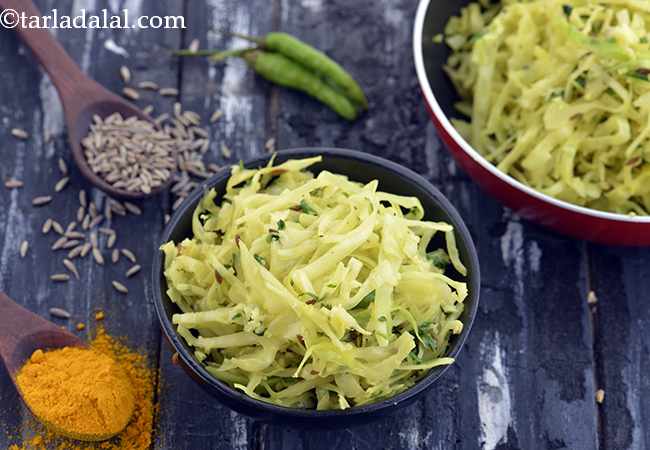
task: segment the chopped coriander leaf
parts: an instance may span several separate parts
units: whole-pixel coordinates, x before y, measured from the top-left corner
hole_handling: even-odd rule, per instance
[[[269,243],[273,241],[278,241],[280,238],[281,237],[277,234],[272,232],[267,235],[266,240]]]
[[[306,214],[313,215],[317,215],[317,213],[315,209],[313,209],[305,199],[302,199],[299,205],[300,210],[304,213]]]
[[[300,298],[306,298],[310,299],[305,303],[311,304],[314,303],[319,300],[319,298],[316,294],[307,292],[304,292],[299,295]],[[311,301],[313,303],[308,303]]]
[[[375,290],[373,290],[362,299],[361,302],[354,308],[367,308],[370,304],[372,302],[375,300]]]
[[[650,69],[640,68],[628,73],[627,76],[637,79],[645,81],[650,81]]]
[[[413,349],[409,354],[409,356],[415,364],[419,364],[423,362],[422,361],[420,357],[419,358],[418,353],[416,349]]]
[[[335,289],[337,286],[337,284],[335,283],[331,283],[327,285],[328,288]]]
[[[269,267],[268,264],[267,260],[263,257],[257,254],[254,255],[255,260],[263,266],[267,268]]]
[[[239,312],[235,314],[232,318],[234,320],[236,320],[242,317],[242,314]]]
[[[483,37],[486,33],[485,31],[480,31],[482,32],[477,32],[472,34],[470,37],[469,41],[472,42],[474,42],[478,40]]]
[[[427,254],[427,259],[431,262],[433,266],[439,269],[443,270],[451,263],[450,258],[447,253],[444,249],[438,249],[434,251]]]
[[[243,160],[240,160],[239,163],[239,168],[240,170],[244,170],[245,169],[244,165]]]
[[[570,5],[565,4],[565,5],[562,6],[563,11],[566,16],[569,17],[571,16],[573,9],[574,8]]]
[[[286,228],[286,224],[284,220],[280,219],[279,221],[278,219],[277,226],[278,230],[284,230]]]
[[[425,347],[431,350],[435,350],[436,349],[438,344],[437,343],[436,339],[429,334],[425,334],[421,336],[423,343]]]

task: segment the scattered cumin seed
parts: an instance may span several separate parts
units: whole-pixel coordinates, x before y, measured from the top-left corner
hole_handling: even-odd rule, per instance
[[[41,230],[42,233],[44,234],[48,234],[52,228],[53,222],[54,221],[50,218],[48,218],[43,224]]]
[[[159,85],[156,83],[152,81],[143,81],[137,84],[139,89],[155,91],[159,90]]]
[[[187,49],[192,52],[196,52],[198,51],[200,47],[200,43],[199,39],[194,38],[189,44]]]
[[[108,227],[100,227],[99,229],[98,227],[98,232],[107,236],[109,236],[116,233],[115,232],[113,229],[112,229]]]
[[[80,244],[75,247],[68,252],[67,258],[71,260],[79,256],[81,253],[85,244]]]
[[[68,175],[68,169],[67,165],[63,159],[59,157],[58,162],[58,167],[61,174],[61,175],[66,176]]]
[[[4,184],[7,189],[15,189],[20,188],[24,186],[24,184],[22,181],[12,178],[10,178],[6,180]]]
[[[112,283],[113,287],[119,292],[124,294],[128,294],[128,288],[121,283],[117,281],[113,280]]]
[[[587,300],[588,304],[593,305],[597,303],[598,301],[597,297],[594,291],[589,291],[587,298]]]
[[[137,100],[140,98],[140,94],[134,89],[129,87],[125,87],[122,91],[123,96],[128,98],[132,100]]]
[[[32,199],[32,205],[35,206],[42,206],[47,204],[51,202],[52,198],[51,196],[37,196]]]
[[[82,229],[84,230],[88,230],[90,227],[91,216],[88,214],[83,218],[82,225]]]
[[[134,253],[130,250],[125,248],[122,248],[121,251],[122,254],[129,259],[132,263],[136,263],[136,257]]]
[[[64,232],[64,230],[60,223],[54,220],[52,220],[52,224],[51,225],[53,230],[58,234],[63,234]]]
[[[139,265],[134,265],[126,272],[126,276],[129,277],[130,277],[136,274],[141,270],[141,266]]]
[[[172,209],[174,210],[178,209],[185,199],[185,196],[179,196],[175,201],[173,205],[172,204]]]
[[[67,241],[67,237],[65,236],[63,236],[61,237],[55,241],[51,248],[51,250],[57,250],[63,247]]]
[[[166,88],[161,88],[158,93],[162,96],[174,97],[178,95],[178,90],[175,88],[168,87]]]
[[[223,116],[223,112],[221,110],[217,110],[213,112],[209,120],[210,123],[215,123]]]
[[[115,244],[116,238],[116,234],[111,234],[113,235],[108,236],[106,245],[108,249],[112,249]]]
[[[136,205],[127,201],[124,202],[124,207],[132,214],[136,215],[140,215],[142,214],[142,210]]]
[[[119,261],[120,253],[121,252],[117,249],[113,249],[111,256],[112,263],[115,264]]]
[[[76,279],[80,279],[79,273],[75,265],[72,261],[68,259],[64,259],[63,262],[64,266],[74,275]]]
[[[265,144],[265,149],[269,152],[274,152],[275,150],[275,138],[271,138],[267,140]]]
[[[81,239],[81,240],[85,239],[85,234],[82,233],[77,231],[68,231],[63,235],[66,237],[70,239]]]
[[[86,242],[83,246],[80,255],[82,258],[86,256],[90,251],[92,247],[92,245],[88,242]]]
[[[53,307],[49,309],[49,314],[54,317],[56,318],[63,319],[68,319],[72,316],[71,315],[68,311],[61,308]]]
[[[90,235],[90,242],[92,246],[92,247],[97,248],[98,246],[98,240],[97,233],[93,232]]]
[[[13,128],[11,131],[11,135],[16,138],[21,140],[25,140],[29,138],[29,133],[23,129],[19,128]]]
[[[23,240],[20,246],[20,247],[19,251],[21,258],[24,258],[26,256],[29,249],[29,245],[28,241],[24,240]]]
[[[81,241],[79,240],[68,240],[68,241],[64,243],[61,247],[63,249],[71,249],[77,246],[78,245],[80,245]]]
[[[604,400],[605,396],[605,391],[602,389],[598,389],[595,394],[595,399],[598,404],[602,404]]]
[[[95,227],[100,224],[103,220],[104,219],[103,215],[97,215],[96,217],[91,220],[89,224],[89,228],[91,229]]]
[[[155,108],[151,105],[149,105],[144,108],[143,108],[142,112],[147,115],[151,115],[153,113],[154,109]]]
[[[79,204],[83,207],[86,208],[88,203],[87,200],[87,195],[85,190],[80,190],[78,196],[79,200]]]
[[[232,156],[232,152],[229,147],[227,147],[223,142],[221,145],[221,153],[225,158],[229,158]]]
[[[62,273],[58,273],[50,276],[50,280],[57,282],[66,282],[70,280],[70,276],[68,274]]]
[[[92,250],[92,254],[95,261],[98,265],[103,265],[104,263],[104,259],[100,251],[97,247],[93,247]]]
[[[122,79],[123,82],[127,84],[131,81],[131,73],[128,67],[124,66],[120,66],[120,75]]]
[[[169,221],[171,217],[169,214],[165,214],[164,217],[164,224],[167,224]]]
[[[69,181],[69,178],[67,177],[63,177],[56,183],[54,189],[57,193],[62,191],[67,185]]]

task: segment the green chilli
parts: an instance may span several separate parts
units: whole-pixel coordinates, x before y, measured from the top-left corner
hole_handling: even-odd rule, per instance
[[[335,87],[339,89],[352,101],[364,109],[368,109],[368,103],[363,90],[347,71],[336,62],[319,50],[287,33],[277,32],[270,32],[263,38],[257,38],[235,33],[233,35],[256,43],[264,48],[281,54],[297,62],[326,79]]]
[[[354,120],[357,116],[357,110],[345,96],[339,93],[324,82],[317,76],[298,63],[281,54],[256,50],[245,52],[242,56],[253,69],[261,76],[271,82],[301,91],[317,99],[329,107],[342,117],[348,120]]]

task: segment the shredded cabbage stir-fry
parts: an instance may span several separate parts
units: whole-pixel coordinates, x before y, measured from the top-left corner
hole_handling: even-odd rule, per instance
[[[468,290],[466,284],[444,275],[453,268],[458,278],[468,272],[460,259],[453,228],[448,223],[423,221],[424,211],[419,200],[378,191],[377,180],[364,185],[324,170],[316,176],[305,169],[322,159],[317,157],[290,161],[253,170],[235,166],[222,199],[212,190],[208,191],[193,214],[193,238],[163,245],[168,295],[182,311],[172,317],[179,333],[195,351],[195,356],[213,376],[245,392],[250,397],[286,407],[329,409],[343,409],[390,397],[412,386],[431,368],[452,363],[454,359],[445,356],[450,336],[461,332],[463,325],[459,319]],[[447,247],[432,250],[433,238]]]
[[[504,0],[494,6],[486,0],[468,6],[448,22],[445,32],[445,41],[453,50],[445,69],[463,99],[456,107],[472,121],[453,120],[459,132],[491,162],[501,170],[539,191],[562,200],[595,209],[624,214],[649,215],[650,208],[650,3],[646,0]]]

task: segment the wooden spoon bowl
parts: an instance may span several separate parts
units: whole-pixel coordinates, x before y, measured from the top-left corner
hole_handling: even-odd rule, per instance
[[[18,34],[34,54],[48,73],[60,96],[64,109],[69,140],[74,160],[83,176],[94,185],[113,197],[129,199],[138,199],[155,195],[168,186],[172,177],[166,183],[151,189],[149,194],[139,191],[130,191],[116,188],[92,171],[85,157],[81,143],[82,139],[88,134],[94,115],[105,118],[114,113],[118,113],[125,119],[135,116],[142,120],[148,121],[157,127],[150,117],[135,106],[111,92],[85,75],[56,40],[45,28],[23,28],[20,23],[15,28]],[[31,0],[0,0],[0,8],[13,10],[28,17],[42,15]]]

